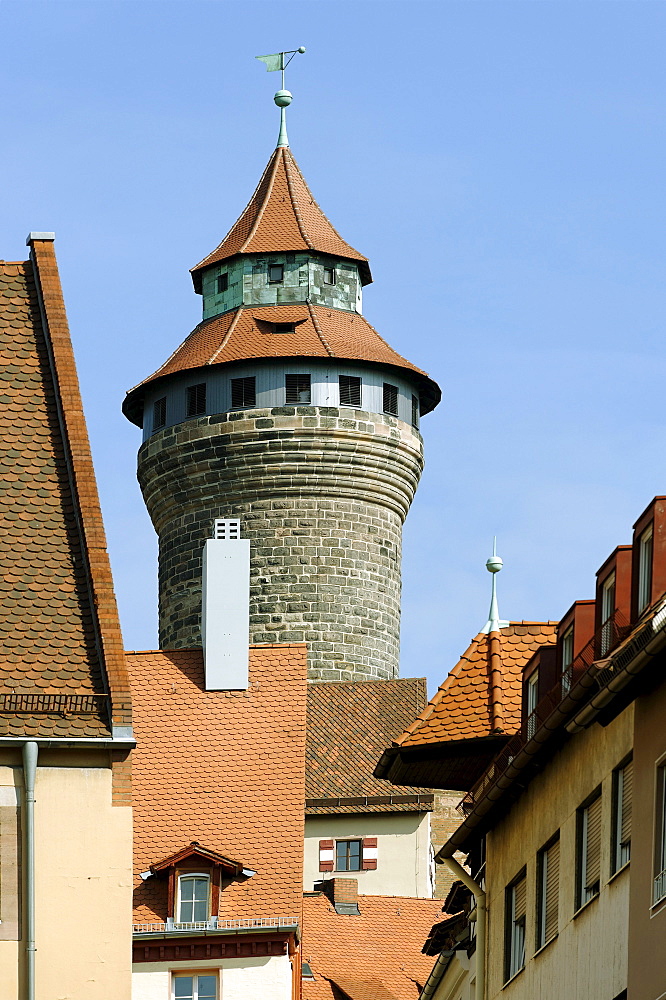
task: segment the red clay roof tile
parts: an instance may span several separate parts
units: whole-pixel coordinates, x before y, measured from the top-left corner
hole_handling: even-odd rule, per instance
[[[301,250],[313,250],[359,262],[364,285],[372,280],[367,259],[342,239],[315,201],[289,148],[281,147],[275,150],[246,209],[217,248],[191,270],[196,291],[201,291],[201,271],[210,265],[241,253],[295,252]]]

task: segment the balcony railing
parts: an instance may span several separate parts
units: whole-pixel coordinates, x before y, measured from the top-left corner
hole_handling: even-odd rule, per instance
[[[520,731],[508,741],[483,774],[457,806],[458,812],[464,817],[468,816],[476,805],[498,781],[521,750],[534,736],[564,697],[571,693],[584,677],[593,674],[599,688],[603,687],[613,675],[613,667],[599,667],[597,662],[602,655],[606,656],[626,638],[632,627],[617,609],[581,650],[548,693],[541,699],[522,725]]]
[[[272,929],[297,924],[297,918],[281,917],[272,917],[241,919],[224,919],[217,917],[206,921],[190,922],[177,922],[171,921],[133,924],[133,934],[144,934],[187,933],[200,932],[212,930],[223,931],[262,929]]]
[[[654,879],[653,894],[653,905],[658,903],[666,897],[666,870],[664,870]]]

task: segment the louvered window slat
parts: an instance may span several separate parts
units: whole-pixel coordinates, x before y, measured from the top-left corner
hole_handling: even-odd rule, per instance
[[[187,387],[187,416],[199,415],[206,412],[206,382]]]
[[[632,808],[633,788],[633,761],[629,761],[622,770],[622,789],[621,812],[620,846],[628,845],[631,840]]]
[[[526,911],[527,894],[526,889],[526,879],[522,878],[514,887],[514,920],[517,921],[525,917]]]
[[[585,868],[583,903],[599,892],[601,868],[601,798],[600,796],[587,806],[585,811],[586,815]]]
[[[287,374],[285,378],[286,393],[285,398],[287,404],[308,404],[311,400],[311,378],[310,374]]]
[[[256,406],[256,380],[255,376],[247,376],[249,377],[231,378],[231,405],[232,409],[252,407]]]
[[[383,386],[383,411],[392,415],[398,415],[398,388],[392,384],[384,383]]]
[[[361,378],[356,376],[351,376],[339,375],[339,386],[340,406],[361,407]]]
[[[543,903],[544,914],[543,925],[543,945],[551,940],[558,931],[559,876],[560,864],[560,844],[558,839],[544,853],[545,876],[544,881],[544,891],[545,897]]]

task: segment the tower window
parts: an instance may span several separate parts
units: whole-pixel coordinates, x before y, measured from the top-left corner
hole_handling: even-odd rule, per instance
[[[335,267],[324,267],[323,272],[324,279],[324,283],[330,285],[336,285],[336,271]]]
[[[392,384],[384,383],[383,386],[383,411],[386,413],[397,416],[398,414],[398,388]]]
[[[228,289],[229,281],[229,277],[227,272],[220,274],[217,278],[217,290],[218,294],[224,292]]]
[[[285,400],[287,404],[311,403],[311,378],[310,374],[286,374],[286,393]]]
[[[162,397],[154,402],[153,407],[153,431],[164,426],[166,422],[166,397]]]
[[[274,323],[274,332],[277,334],[289,334],[295,332],[295,323]]]
[[[187,388],[187,416],[194,416],[206,413],[206,383],[200,383]]]
[[[356,376],[339,375],[339,386],[340,406],[361,407],[361,378]]]
[[[254,375],[249,377],[231,378],[231,405],[232,409],[252,407],[256,406],[256,379]]]
[[[269,283],[273,284],[282,283],[284,276],[284,265],[280,264],[270,264],[268,268],[268,275]]]
[[[420,410],[420,402],[418,396],[412,395],[411,399],[412,403],[412,425],[418,429],[419,424]]]

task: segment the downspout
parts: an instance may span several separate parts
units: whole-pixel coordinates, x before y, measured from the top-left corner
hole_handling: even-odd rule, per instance
[[[26,892],[25,897],[26,919],[26,958],[27,962],[26,989],[26,1000],[34,1000],[35,996],[35,830],[34,822],[35,783],[38,753],[38,744],[32,741],[24,743],[22,751],[24,776],[26,841]]]
[[[487,918],[486,893],[478,883],[474,880],[463,866],[453,856],[444,856],[439,859],[448,866],[451,871],[473,894],[476,905],[476,969],[475,1000],[484,1000],[485,994],[485,965]]]

